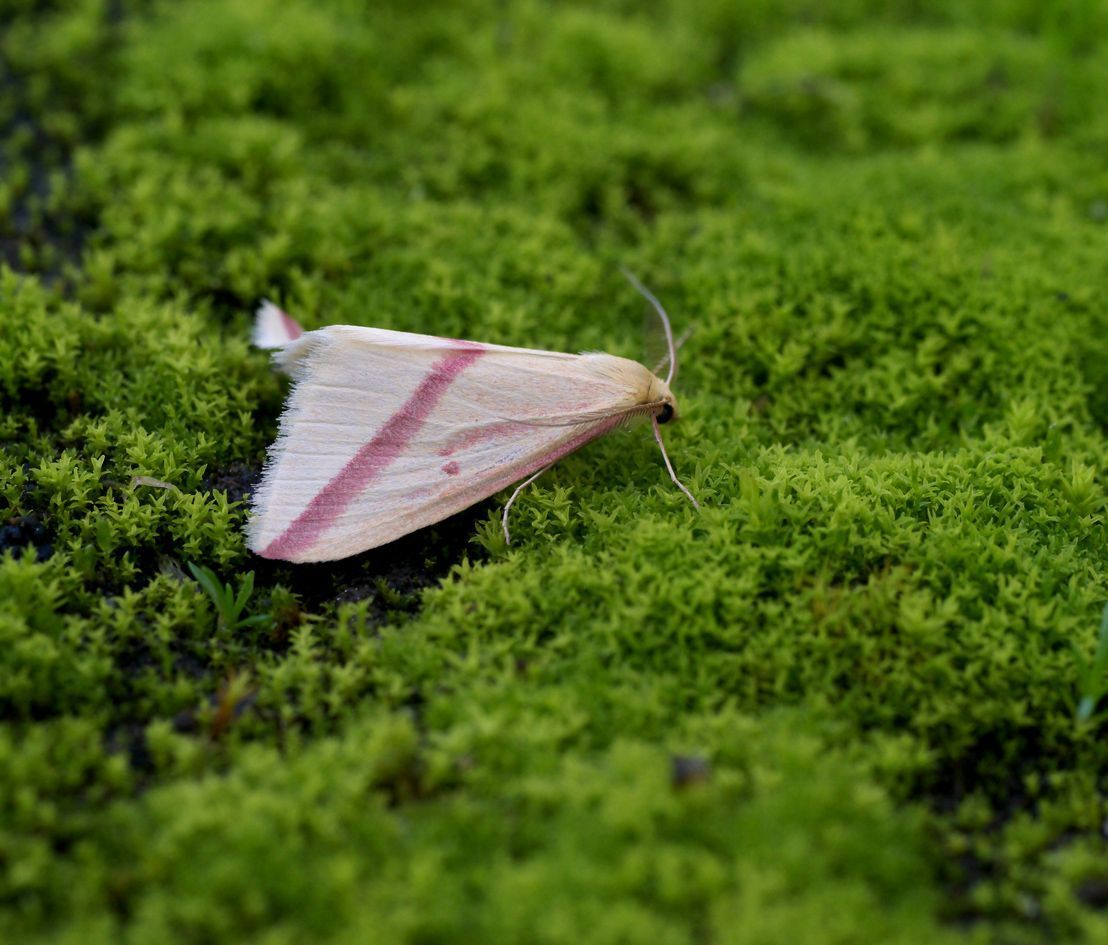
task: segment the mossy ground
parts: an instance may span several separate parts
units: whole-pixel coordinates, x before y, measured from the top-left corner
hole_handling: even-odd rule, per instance
[[[0,576],[0,935],[7,942],[495,942],[804,943],[1108,940],[1108,741],[1101,715],[1078,725],[1079,653],[1089,655],[1107,592],[1104,471],[1108,452],[1108,5],[987,2],[375,3],[346,0],[193,0],[175,3],[0,0]],[[252,306],[268,295],[312,327],[346,321],[545,348],[638,354],[642,303],[618,275],[621,262],[638,272],[694,334],[681,355],[682,422],[666,431],[677,466],[704,506],[698,515],[670,484],[643,428],[618,434],[561,463],[517,504],[511,551],[498,536],[498,501],[361,560],[306,569],[266,565],[244,551],[242,502],[274,432],[284,384],[246,343]],[[185,567],[207,565],[233,586],[254,569],[261,626],[226,628]],[[176,492],[131,484],[136,475],[171,482]]]

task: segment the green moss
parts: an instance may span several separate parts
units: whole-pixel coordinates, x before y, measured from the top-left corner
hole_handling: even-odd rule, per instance
[[[1107,5],[852,3],[380,3],[370,15],[354,2],[0,3],[0,611],[0,938],[32,942],[861,942],[1108,940],[1104,712],[1077,721],[1105,599],[1108,334]],[[262,296],[281,301],[310,327],[345,321],[521,345],[638,355],[642,303],[617,274],[620,263],[635,269],[694,333],[683,351],[678,390],[684,417],[666,436],[679,471],[704,505],[698,515],[670,485],[649,436],[632,428],[565,460],[519,500],[507,549],[494,502],[382,552],[332,566],[296,568],[252,560],[243,544],[244,503],[281,409],[285,384],[247,343],[251,309]],[[191,562],[235,589],[254,571],[248,622],[233,629],[190,575]]]

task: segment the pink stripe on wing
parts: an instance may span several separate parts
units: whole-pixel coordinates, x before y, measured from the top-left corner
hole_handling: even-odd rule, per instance
[[[280,535],[260,552],[261,557],[287,560],[308,550],[326,530],[332,527],[358,495],[385,469],[401,455],[455,379],[482,354],[483,346],[458,343],[458,349],[441,357],[404,405],[386,421],[376,435],[357,452]]]

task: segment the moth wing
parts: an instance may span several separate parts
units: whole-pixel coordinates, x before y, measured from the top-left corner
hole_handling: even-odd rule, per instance
[[[376,329],[336,326],[308,333],[277,353],[277,361],[289,369],[295,380],[261,484],[255,496],[247,537],[250,548],[263,556],[298,562],[333,560],[382,545],[464,509],[611,430],[648,392],[650,375],[641,364],[602,354],[577,355],[495,346]]]
[[[277,349],[285,346],[298,338],[304,333],[298,322],[281,309],[268,300],[263,300],[256,313],[252,341],[256,347],[264,349]]]

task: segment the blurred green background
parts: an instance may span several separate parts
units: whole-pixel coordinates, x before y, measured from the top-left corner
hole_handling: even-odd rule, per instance
[[[460,2],[0,0],[0,938],[7,942],[606,943],[1108,942],[1108,747],[1102,710],[1076,718],[1107,681],[1092,661],[1106,589],[1103,468],[1108,457],[1108,4],[1101,2]],[[704,507],[698,515],[670,484],[647,430],[632,427],[559,464],[515,506],[511,550],[498,534],[501,497],[395,546],[335,565],[296,569],[254,560],[243,547],[244,504],[275,431],[285,384],[247,344],[253,306],[270,296],[307,325],[365,324],[525,346],[639,355],[643,304],[617,273],[632,267],[664,300],[679,331],[694,325],[677,384],[684,419],[666,430],[671,456]],[[254,575],[239,610],[203,588],[189,563],[235,594]]]

